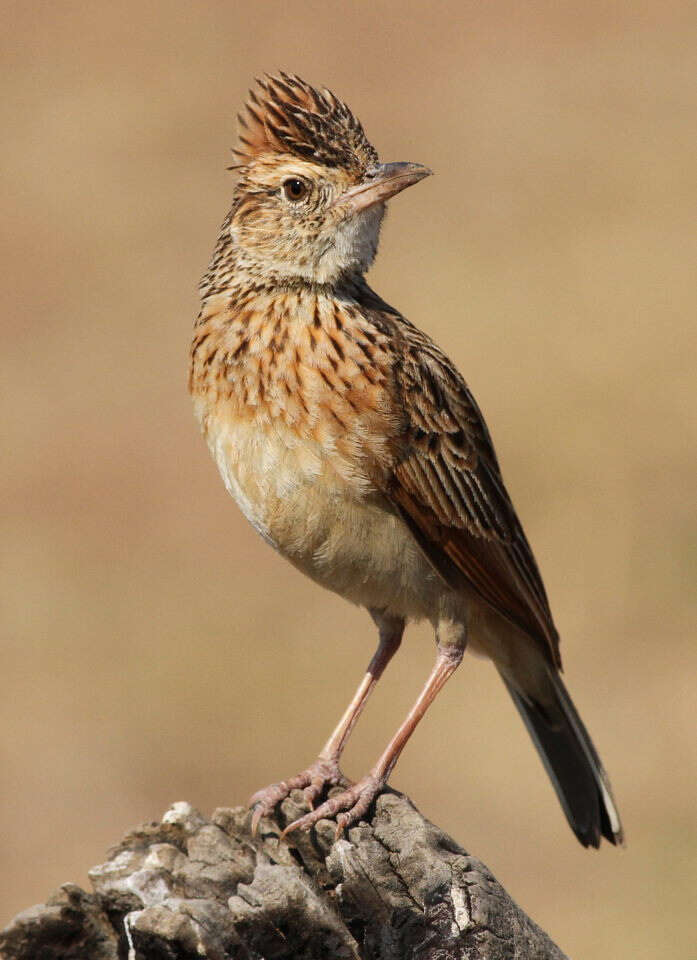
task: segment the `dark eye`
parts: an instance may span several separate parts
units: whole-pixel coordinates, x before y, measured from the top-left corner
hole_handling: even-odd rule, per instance
[[[294,202],[301,200],[308,194],[308,188],[305,182],[298,178],[289,178],[283,182],[283,190],[286,198]]]

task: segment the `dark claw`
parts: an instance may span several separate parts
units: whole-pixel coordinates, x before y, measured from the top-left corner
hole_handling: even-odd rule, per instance
[[[263,807],[260,805],[255,808],[252,816],[251,825],[251,834],[254,839],[257,835],[259,823],[264,814]]]
[[[346,814],[342,814],[337,816],[335,834],[334,838],[335,842],[339,840],[344,834],[346,829],[349,824],[349,819]]]

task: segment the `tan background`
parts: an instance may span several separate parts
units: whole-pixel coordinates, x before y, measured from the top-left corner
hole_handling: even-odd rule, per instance
[[[384,159],[426,162],[438,175],[393,203],[372,280],[378,291],[436,337],[462,368],[486,412],[511,490],[541,563],[563,639],[567,681],[612,775],[628,833],[628,851],[585,852],[573,839],[526,734],[491,667],[469,658],[413,739],[392,782],[487,863],[511,893],[573,956],[586,958],[695,957],[695,709],[695,453],[697,106],[697,14],[683,3],[309,3],[99,3],[6,4],[1,161],[9,173],[2,205],[3,323],[2,628],[0,915],[2,921],[100,860],[121,832],[185,797],[203,809],[243,801],[252,790],[307,763],[340,713],[372,650],[374,635],[366,615],[303,579],[256,537],[228,498],[195,428],[185,388],[186,358],[197,287],[232,192],[225,168],[241,101],[254,74],[281,67],[331,86],[355,108]],[[345,761],[349,774],[364,773],[420,686],[433,654],[427,629],[414,627],[355,735]]]

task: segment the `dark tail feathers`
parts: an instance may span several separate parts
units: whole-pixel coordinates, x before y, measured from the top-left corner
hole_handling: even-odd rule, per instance
[[[536,746],[556,791],[571,828],[583,846],[599,847],[602,836],[614,845],[623,844],[623,831],[608,779],[592,742],[559,675],[550,671],[549,675],[554,689],[556,703],[543,708],[525,698],[503,677],[508,690]]]

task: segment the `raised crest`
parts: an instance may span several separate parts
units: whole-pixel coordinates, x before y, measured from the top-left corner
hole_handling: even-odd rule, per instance
[[[262,156],[283,153],[289,153],[330,166],[342,166],[360,175],[378,162],[378,154],[367,138],[360,122],[347,105],[326,88],[315,88],[298,77],[281,72],[278,76],[265,75],[250,92],[244,111],[239,116],[240,131],[237,145],[233,150],[242,167]]]

